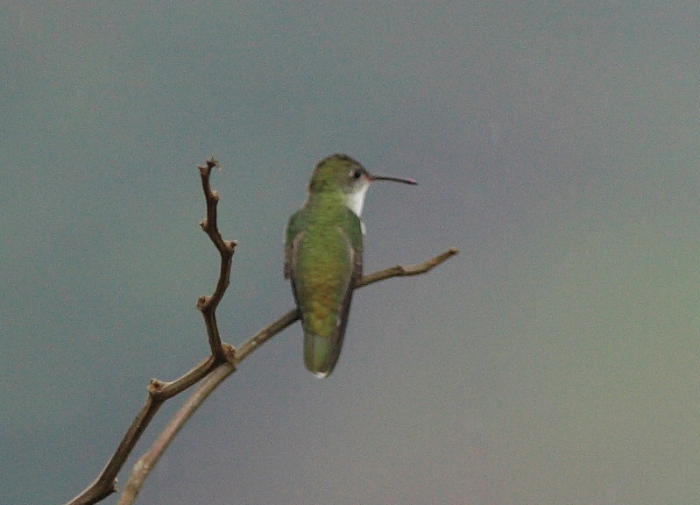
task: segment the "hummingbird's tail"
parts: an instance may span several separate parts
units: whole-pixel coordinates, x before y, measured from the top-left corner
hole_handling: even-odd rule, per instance
[[[328,377],[333,370],[338,360],[342,346],[343,335],[337,330],[330,335],[321,335],[308,331],[305,327],[304,332],[304,359],[306,368],[315,375],[320,378]]]
[[[293,281],[293,288],[299,309],[299,313],[304,334],[304,359],[306,368],[319,378],[324,378],[329,376],[337,363],[342,347],[348,320],[348,315],[352,299],[353,290],[350,284],[341,285],[339,289],[331,283],[317,283],[311,285],[306,296],[299,297],[297,293],[297,283]],[[337,291],[343,294],[342,301],[338,300]]]

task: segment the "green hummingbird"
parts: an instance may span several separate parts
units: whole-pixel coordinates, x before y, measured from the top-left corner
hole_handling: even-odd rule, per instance
[[[364,227],[360,217],[367,189],[373,181],[392,181],[415,185],[416,180],[384,176],[372,175],[358,162],[345,154],[335,154],[320,161],[315,168],[309,186],[309,196],[303,207],[291,216],[287,227],[284,278],[290,278],[304,333],[304,359],[306,368],[319,377],[327,377],[332,371],[340,354],[354,287],[362,276]]]

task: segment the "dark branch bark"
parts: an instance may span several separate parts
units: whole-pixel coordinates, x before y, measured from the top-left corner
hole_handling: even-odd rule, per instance
[[[220,254],[221,260],[219,278],[214,293],[210,296],[201,296],[197,303],[198,309],[202,312],[205,322],[212,354],[217,362],[232,361],[233,353],[233,348],[225,346],[222,342],[216,320],[216,309],[224,294],[229,284],[233,256],[236,244],[236,241],[224,241],[218,229],[217,214],[217,207],[219,199],[218,192],[212,191],[210,183],[211,170],[220,165],[213,157],[204,164],[199,166],[200,174],[207,207],[207,218],[199,224],[210,238]]]

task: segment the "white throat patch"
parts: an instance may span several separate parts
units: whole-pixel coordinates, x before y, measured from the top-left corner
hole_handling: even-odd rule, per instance
[[[365,196],[370,184],[366,183],[356,191],[347,195],[346,206],[351,210],[360,218],[362,212]]]

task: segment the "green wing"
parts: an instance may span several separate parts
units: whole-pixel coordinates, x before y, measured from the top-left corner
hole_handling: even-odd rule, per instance
[[[343,225],[326,223],[309,224],[303,209],[290,218],[287,235],[285,275],[291,278],[293,291],[299,309],[305,336],[305,363],[308,369],[320,377],[327,377],[334,368],[341,350],[354,286],[362,274],[362,236],[360,219],[349,209],[341,217],[347,221]],[[308,233],[303,225],[315,227],[313,233]]]
[[[284,277],[289,278],[291,274],[293,249],[293,243],[296,236],[302,232],[303,221],[302,216],[303,208],[292,215],[289,220],[286,233],[285,252]]]

